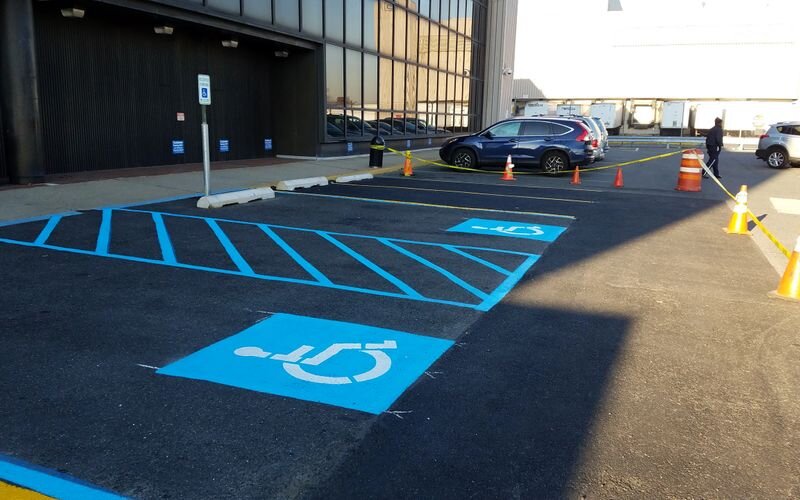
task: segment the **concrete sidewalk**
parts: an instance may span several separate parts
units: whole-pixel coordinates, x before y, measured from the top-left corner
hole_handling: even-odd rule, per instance
[[[44,184],[0,190],[0,221],[18,220],[51,214],[109,206],[134,204],[156,200],[200,195],[203,190],[203,171],[150,175],[144,167],[140,177],[123,177],[65,184]],[[368,157],[363,155],[344,158],[295,161],[286,163],[240,168],[228,168],[215,171],[212,163],[211,192],[221,192],[261,186],[274,186],[281,180],[323,176],[329,178],[358,173],[370,173],[374,174],[392,172],[402,168],[403,157],[393,154],[385,154],[383,169],[370,169]],[[438,149],[414,151],[415,156],[427,159],[438,159]]]

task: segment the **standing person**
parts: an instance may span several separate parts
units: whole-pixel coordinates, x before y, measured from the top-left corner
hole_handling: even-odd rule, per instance
[[[715,122],[715,126],[710,129],[706,137],[706,143],[709,159],[708,166],[712,168],[714,175],[717,179],[721,179],[719,172],[719,156],[723,146],[723,138],[722,119],[716,117]],[[703,178],[709,178],[705,170],[703,170]]]

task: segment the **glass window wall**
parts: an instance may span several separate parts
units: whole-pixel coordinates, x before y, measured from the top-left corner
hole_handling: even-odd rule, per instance
[[[375,134],[406,137],[474,131],[480,122],[481,105],[483,44],[471,36],[480,34],[479,18],[486,8],[483,0],[425,0],[406,2],[387,0],[324,0],[325,24],[327,96],[327,120],[336,127],[326,138],[331,141],[358,139],[365,140]],[[307,13],[303,10],[304,27]]]
[[[344,35],[343,0],[325,0],[325,33],[326,39],[333,41],[342,42],[344,39]]]
[[[322,37],[323,31],[322,0],[302,0],[302,10],[303,14],[302,21],[302,31],[315,36]]]
[[[299,30],[299,5],[297,1],[293,0],[288,1],[284,0],[276,0],[273,5],[274,9],[275,23],[280,26],[295,31]]]
[[[201,3],[209,9],[245,18],[250,22],[296,32],[324,43],[327,139],[335,141],[381,133],[396,135],[447,134],[453,132],[474,131],[480,122],[484,83],[487,0],[203,0],[184,0]]]
[[[362,45],[362,12],[363,4],[362,0],[346,0],[345,9],[345,27],[346,43],[349,45],[359,47]]]

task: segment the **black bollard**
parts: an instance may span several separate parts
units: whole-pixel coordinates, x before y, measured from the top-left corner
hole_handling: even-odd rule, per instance
[[[370,168],[379,168],[383,166],[383,158],[385,147],[385,141],[377,134],[372,140],[370,144],[369,165]]]

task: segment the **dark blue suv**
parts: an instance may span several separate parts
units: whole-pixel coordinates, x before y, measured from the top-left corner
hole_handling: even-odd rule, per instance
[[[563,118],[538,118],[532,117],[503,120],[476,134],[452,138],[444,143],[439,152],[440,156],[445,162],[459,167],[474,168],[483,165],[502,166],[510,154],[515,166],[539,166],[549,173],[556,174],[575,165],[585,165],[592,162],[595,154],[592,133],[579,120]]]

